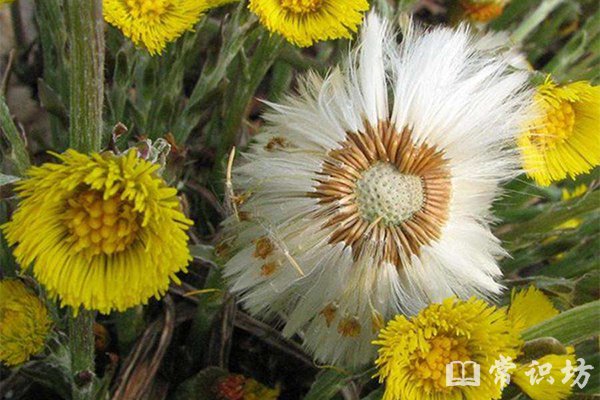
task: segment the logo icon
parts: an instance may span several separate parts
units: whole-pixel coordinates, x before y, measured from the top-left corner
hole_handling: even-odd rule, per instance
[[[446,386],[480,386],[480,365],[472,361],[453,361],[446,365]]]

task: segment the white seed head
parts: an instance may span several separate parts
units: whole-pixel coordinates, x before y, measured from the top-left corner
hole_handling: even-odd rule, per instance
[[[232,185],[239,200],[237,216],[225,220],[221,250],[230,255],[223,274],[249,313],[282,322],[284,336],[301,335],[306,349],[320,362],[353,367],[371,362],[378,351],[372,343],[384,322],[398,313],[414,314],[433,302],[440,302],[451,296],[462,298],[495,296],[503,288],[496,280],[501,274],[497,260],[505,254],[498,239],[490,232],[491,206],[499,194],[500,184],[516,175],[519,159],[510,146],[529,116],[531,91],[526,89],[527,73],[509,68],[505,58],[477,46],[478,40],[465,29],[434,28],[423,32],[412,24],[405,29],[400,47],[392,31],[373,14],[366,19],[360,42],[346,65],[334,69],[323,79],[312,73],[299,83],[298,94],[289,97],[265,115],[266,122],[241,163],[232,170]]]

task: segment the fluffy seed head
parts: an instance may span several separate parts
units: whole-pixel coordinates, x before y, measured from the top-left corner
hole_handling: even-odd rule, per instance
[[[306,348],[323,362],[347,365],[365,364],[375,356],[371,342],[386,320],[399,312],[413,315],[430,303],[455,295],[461,298],[492,295],[499,292],[497,258],[505,253],[489,230],[491,204],[498,194],[500,183],[516,175],[517,163],[515,152],[509,149],[527,116],[529,93],[523,88],[528,75],[509,68],[503,57],[489,51],[465,30],[435,29],[423,33],[410,26],[399,48],[393,33],[374,15],[368,18],[356,51],[349,56],[349,63],[333,70],[324,80],[310,73],[301,84],[298,95],[288,97],[283,104],[274,104],[266,117],[268,123],[232,174],[238,213],[226,221],[220,253],[230,255],[224,273],[250,313],[283,320],[285,336],[303,331]]]

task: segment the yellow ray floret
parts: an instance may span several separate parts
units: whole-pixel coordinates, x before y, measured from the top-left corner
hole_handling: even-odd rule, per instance
[[[298,46],[307,47],[318,41],[342,38],[350,38],[362,21],[364,12],[370,8],[367,0],[250,0],[249,7],[259,18],[261,23],[271,31],[281,34],[290,42]]]
[[[87,155],[70,150],[61,155],[56,155],[62,163],[48,163],[28,170],[28,178],[19,182],[16,189],[20,198],[20,203],[10,222],[2,227],[9,243],[16,246],[13,253],[23,268],[33,265],[34,275],[46,288],[51,296],[58,296],[64,305],[108,312],[146,303],[151,296],[159,297],[167,290],[170,280],[178,282],[176,273],[185,269],[190,259],[187,230],[192,223],[181,211],[176,189],[170,188],[157,174],[158,166],[138,157],[137,152],[133,150],[122,156],[107,153]]]
[[[33,355],[40,353],[44,348],[45,342],[51,328],[52,324],[45,306],[39,298],[20,281],[15,279],[0,280],[0,361],[9,366],[14,366],[24,363]]]
[[[162,52],[168,42],[172,42],[188,30],[192,30],[202,14],[210,9],[236,0],[103,0],[103,10],[105,21],[118,28],[138,46],[142,45],[153,55]]]
[[[527,174],[535,180],[538,184],[546,186],[553,182],[586,173],[596,166],[600,164],[600,139],[598,128],[600,124],[600,87],[591,85],[587,82],[581,81],[562,86],[557,85],[548,78],[545,83],[538,88],[535,100],[541,113],[541,117],[531,122],[517,141],[522,154],[524,168]]]
[[[512,323],[514,328],[520,333],[528,328],[547,320],[559,314],[559,311],[555,308],[550,299],[534,286],[528,288],[520,291],[513,290],[511,297],[511,304],[508,310],[508,316]]]
[[[431,305],[409,320],[403,316],[398,316],[383,329],[374,344],[381,346],[376,364],[379,368],[378,376],[386,386],[383,400],[419,400],[423,399],[440,400],[468,400],[497,399],[501,397],[502,386],[489,371],[495,360],[502,356],[514,359],[522,343],[518,336],[511,330],[510,323],[504,311],[488,305],[483,300],[471,299],[466,302],[451,298],[440,304]],[[474,362],[480,365],[481,381],[479,386],[448,386],[446,382],[446,365],[452,362]],[[461,371],[457,370],[454,375],[461,376]]]

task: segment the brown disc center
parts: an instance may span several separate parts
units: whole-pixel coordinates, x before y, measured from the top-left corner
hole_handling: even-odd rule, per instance
[[[381,123],[375,128],[368,126],[365,132],[349,133],[340,148],[329,152],[313,194],[322,206],[322,214],[327,216],[326,226],[335,228],[330,239],[331,244],[341,242],[351,247],[356,258],[366,250],[368,243],[375,244],[383,260],[394,263],[398,269],[413,255],[419,255],[421,247],[439,238],[443,227],[447,219],[451,190],[449,165],[442,152],[426,144],[414,145],[409,129],[398,132],[389,123]]]

